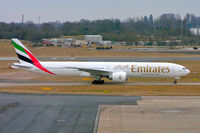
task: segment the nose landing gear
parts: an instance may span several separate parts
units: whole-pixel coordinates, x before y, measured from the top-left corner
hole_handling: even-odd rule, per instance
[[[175,77],[174,82],[174,84],[177,84],[177,79],[178,81],[179,77]]]

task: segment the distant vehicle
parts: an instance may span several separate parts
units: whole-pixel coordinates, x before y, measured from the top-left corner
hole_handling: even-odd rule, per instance
[[[12,42],[15,48],[19,61],[19,63],[15,63],[11,66],[12,68],[24,70],[38,73],[51,75],[56,76],[69,76],[92,77],[97,79],[93,81],[92,80],[92,84],[103,84],[105,80],[100,80],[103,78],[107,78],[114,81],[115,82],[125,82],[130,77],[173,77],[174,79],[174,84],[176,84],[179,77],[184,76],[190,73],[190,70],[185,67],[184,66],[172,63],[150,62],[95,62],[40,62],[22,43],[17,39],[12,39]]]
[[[198,47],[194,47],[194,50],[198,50],[199,48]]]

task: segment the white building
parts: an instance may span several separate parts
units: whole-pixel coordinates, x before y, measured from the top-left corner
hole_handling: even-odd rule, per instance
[[[113,43],[110,41],[100,41],[99,43],[103,45],[111,45]]]
[[[85,40],[87,40],[89,42],[100,43],[98,42],[102,41],[102,36],[100,35],[85,35]]]
[[[190,28],[190,30],[191,34],[196,35],[200,35],[200,28]]]

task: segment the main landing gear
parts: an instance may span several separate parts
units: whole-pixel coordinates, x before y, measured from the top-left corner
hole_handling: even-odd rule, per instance
[[[93,83],[91,84],[104,84],[104,80],[95,80],[91,82]]]
[[[101,77],[100,75],[96,77],[96,80],[92,81],[92,84],[104,84],[104,80],[101,80],[102,76]]]

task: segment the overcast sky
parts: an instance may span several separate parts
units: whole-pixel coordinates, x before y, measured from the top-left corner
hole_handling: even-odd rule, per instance
[[[37,23],[38,21],[38,17],[40,16],[42,22],[47,22],[59,20],[62,22],[67,21],[77,21],[81,19],[87,19],[91,20],[109,18],[118,18],[122,20],[129,18],[139,17],[147,15],[148,17],[151,13],[155,17],[159,16],[164,13],[178,13],[183,17],[187,13],[192,13],[200,17],[200,0],[0,0],[0,21],[9,22],[20,22],[22,17],[21,17],[23,12],[25,20],[26,21],[30,20]]]

